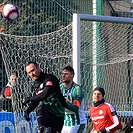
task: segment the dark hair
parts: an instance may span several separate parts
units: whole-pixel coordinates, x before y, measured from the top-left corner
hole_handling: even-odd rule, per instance
[[[26,63],[26,67],[31,64],[34,64],[37,68],[39,65],[39,64],[33,61],[30,61]]]
[[[93,90],[96,91],[97,90],[101,92],[103,97],[105,94],[105,92],[103,88],[101,87],[97,87]]]
[[[74,69],[69,65],[65,67],[64,66],[63,70],[69,70],[67,71],[71,72],[71,74],[74,74]]]

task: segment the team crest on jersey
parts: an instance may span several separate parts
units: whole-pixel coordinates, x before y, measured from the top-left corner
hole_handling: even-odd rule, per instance
[[[53,86],[53,82],[51,81],[47,81],[46,84],[48,86]]]
[[[103,114],[103,110],[101,110],[100,109],[99,114]]]

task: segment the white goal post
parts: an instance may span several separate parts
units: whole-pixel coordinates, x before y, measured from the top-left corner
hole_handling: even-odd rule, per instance
[[[80,36],[80,22],[81,20],[90,21],[106,22],[121,23],[133,24],[133,18],[129,18],[117,17],[105,16],[95,15],[83,14],[79,14],[75,13],[74,15],[73,13],[73,24],[72,28],[73,34],[73,67],[75,71],[75,75],[74,80],[76,83],[80,84],[80,77],[81,79],[80,74],[81,74],[80,71],[80,41],[81,43]],[[96,86],[97,84],[96,79],[97,79],[96,75],[97,75],[95,70],[97,69],[94,66],[93,70],[94,68],[93,74],[94,72],[93,76],[94,75],[93,77],[95,82],[93,86]],[[96,46],[97,45],[93,45],[94,61],[93,59],[94,63],[93,61],[94,65],[96,62]],[[93,27],[93,32],[96,32],[96,25],[94,22]],[[94,43],[96,44],[95,41],[97,40],[93,39]],[[93,36],[94,38],[96,37],[94,36]]]

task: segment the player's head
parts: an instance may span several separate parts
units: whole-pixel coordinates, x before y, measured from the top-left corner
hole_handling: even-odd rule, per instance
[[[37,64],[37,63],[33,61],[29,61],[26,65],[26,71],[30,77],[34,80],[38,79],[40,75],[41,71],[40,66],[39,68],[39,64]]]
[[[105,92],[103,88],[101,87],[96,87],[93,91],[93,102],[95,103],[99,102],[104,98]]]
[[[74,70],[71,66],[67,66],[63,68],[62,73],[62,82],[67,83],[74,81],[73,80],[74,74]]]
[[[9,78],[9,82],[11,86],[15,86],[17,81],[16,76],[15,74],[11,74]]]

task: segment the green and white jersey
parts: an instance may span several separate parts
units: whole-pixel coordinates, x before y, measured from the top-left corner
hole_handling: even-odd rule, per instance
[[[78,100],[80,103],[80,107],[78,111],[78,114],[77,114],[74,112],[67,109],[65,109],[65,113],[64,124],[66,126],[73,126],[81,124],[86,124],[87,122],[87,121],[84,110],[84,94],[81,86],[73,82],[73,83],[70,88],[66,88],[64,87],[64,83],[60,84],[61,91],[64,97],[66,98],[68,98],[66,99],[70,101],[68,102],[72,104],[74,100]]]

